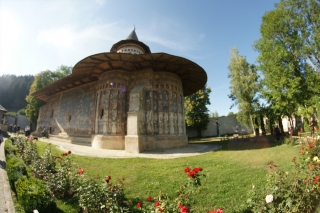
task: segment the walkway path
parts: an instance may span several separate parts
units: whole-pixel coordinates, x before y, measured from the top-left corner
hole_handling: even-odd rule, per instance
[[[12,199],[10,187],[7,176],[6,167],[5,157],[4,150],[4,142],[2,142],[0,148],[0,212],[3,213],[15,213],[14,207]]]
[[[128,153],[123,150],[113,150],[99,149],[90,147],[61,142],[43,138],[39,138],[40,141],[51,143],[55,145],[60,149],[66,151],[70,150],[74,154],[86,156],[98,157],[107,158],[137,158],[135,157],[144,158],[151,158],[162,159],[177,158],[198,155],[208,152],[216,150],[221,149],[220,145],[207,144],[209,145],[201,144],[190,144],[186,147],[182,148],[171,149],[159,151],[148,151],[141,153],[137,154],[133,153]]]

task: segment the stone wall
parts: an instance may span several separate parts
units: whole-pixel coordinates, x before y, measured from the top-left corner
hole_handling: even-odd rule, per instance
[[[252,131],[243,125],[238,122],[235,116],[227,116],[225,117],[218,117],[219,125],[220,123],[219,130],[220,136],[223,135],[240,134],[238,133],[245,134],[249,133]],[[206,130],[202,130],[202,137],[207,137],[218,136],[217,131],[216,118],[210,118],[210,120]],[[187,133],[188,137],[197,137],[197,132],[194,130],[189,130],[188,128]]]

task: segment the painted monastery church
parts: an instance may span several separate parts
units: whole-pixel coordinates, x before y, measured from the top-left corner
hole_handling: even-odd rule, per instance
[[[97,148],[124,150],[131,153],[139,153],[145,150],[160,150],[187,146],[188,142],[186,133],[184,107],[184,97],[193,94],[204,86],[207,81],[207,75],[204,69],[195,63],[184,58],[164,53],[152,53],[147,45],[139,41],[134,28],[127,39],[119,41],[112,46],[110,51],[89,56],[78,62],[72,70],[72,74],[47,86],[32,94],[33,96],[46,102],[40,109],[37,124],[37,133],[41,132],[43,128],[48,129],[51,139],[72,143],[76,143]]]

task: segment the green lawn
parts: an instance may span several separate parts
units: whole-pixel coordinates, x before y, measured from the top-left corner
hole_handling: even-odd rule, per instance
[[[196,156],[173,159],[156,159],[142,158],[120,159],[99,158],[87,157],[73,155],[73,160],[77,166],[83,168],[87,176],[94,178],[99,177],[102,179],[109,174],[112,178],[112,181],[116,182],[116,178],[125,178],[124,187],[127,198],[135,202],[143,200],[145,201],[148,196],[157,196],[160,190],[165,193],[173,196],[180,186],[186,182],[187,178],[184,170],[187,166],[194,167],[203,167],[202,173],[206,174],[199,192],[196,197],[193,207],[196,212],[206,212],[211,211],[219,207],[223,208],[225,213],[231,212],[236,209],[245,199],[247,191],[254,185],[257,187],[265,185],[266,175],[270,171],[268,165],[271,161],[278,165],[278,169],[290,172],[293,168],[292,158],[298,154],[301,147],[294,147],[286,145],[275,145],[272,147],[262,149],[244,150],[234,151],[228,150],[228,141],[197,141],[200,143],[213,143],[222,145],[224,149]],[[60,202],[60,208],[67,212],[78,212],[72,209],[67,204]],[[48,144],[47,143],[39,142],[40,151]],[[53,152],[58,154],[62,152],[53,148]]]

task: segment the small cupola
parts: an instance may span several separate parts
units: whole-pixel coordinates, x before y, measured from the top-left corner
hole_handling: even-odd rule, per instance
[[[110,48],[110,52],[117,53],[136,54],[147,54],[151,53],[149,47],[142,42],[139,41],[134,28],[132,32],[129,35],[126,40],[122,40],[113,45],[111,49]]]

